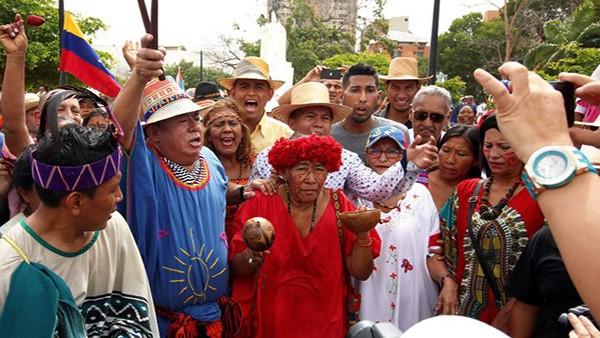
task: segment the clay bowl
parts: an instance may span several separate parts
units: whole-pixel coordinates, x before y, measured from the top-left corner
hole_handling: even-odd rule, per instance
[[[247,220],[243,227],[243,239],[247,247],[254,251],[261,252],[268,250],[273,244],[275,237],[274,227],[270,221],[261,217],[254,217]]]
[[[379,223],[380,219],[380,210],[376,209],[370,209],[368,210],[358,210],[347,212],[341,212],[339,216],[341,221],[345,225],[347,229],[354,233],[367,232],[371,230]]]

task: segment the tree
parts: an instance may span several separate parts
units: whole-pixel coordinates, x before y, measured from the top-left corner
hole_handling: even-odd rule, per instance
[[[564,20],[555,20],[547,22],[544,26],[544,31],[545,41],[531,49],[525,56],[525,64],[530,68],[536,70],[542,70],[547,73],[556,75],[556,71],[563,66],[558,66],[564,58],[577,58],[578,48],[600,48],[600,1],[584,0],[570,16]],[[582,56],[586,53],[580,54],[578,55]]]
[[[450,92],[453,102],[459,102],[462,97],[465,96],[466,84],[458,75],[454,77],[449,79],[443,82],[436,82],[435,85],[446,89]]]
[[[47,23],[38,27],[26,27],[29,43],[26,64],[26,86],[29,90],[36,89],[40,85],[52,86],[58,84],[59,45],[58,16],[58,11],[53,0],[2,0],[0,4],[0,24],[13,22],[15,13],[25,15],[34,13],[43,17]],[[79,27],[88,38],[93,37],[96,31],[108,28],[102,21],[96,18],[74,15]],[[113,61],[108,53],[98,53],[103,63],[109,68]],[[5,65],[4,51],[0,49],[0,69],[4,69]],[[82,84],[70,75],[69,84],[80,85]],[[0,73],[0,80],[4,75]]]
[[[284,25],[286,29],[288,41],[287,48],[287,60],[291,62],[294,68],[294,80],[298,81],[312,68],[326,59],[336,54],[349,53],[353,52],[353,48],[355,40],[352,34],[346,33],[325,24],[322,19],[315,13],[313,8],[307,0],[290,0],[291,13]]]
[[[362,63],[367,64],[373,66],[377,70],[378,74],[387,74],[389,66],[389,59],[385,55],[381,54],[377,54],[365,52],[359,53],[347,53],[335,55],[322,61],[322,64],[330,68],[335,68],[345,66],[351,66],[358,63]]]
[[[175,78],[178,71],[178,67],[181,67],[182,75],[187,89],[188,88],[194,88],[200,81],[200,67],[194,65],[193,63],[183,60],[178,64],[170,64],[165,66],[165,73]],[[205,67],[203,70],[203,81],[215,81],[219,79],[228,77],[229,75],[221,70],[215,68]]]

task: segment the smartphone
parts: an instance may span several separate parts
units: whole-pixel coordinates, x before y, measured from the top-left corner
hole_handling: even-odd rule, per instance
[[[326,68],[321,70],[320,77],[322,79],[333,79],[338,80],[342,78],[342,72],[338,69],[330,69]]]
[[[574,87],[572,83],[564,81],[549,81],[553,88],[561,93],[563,98],[565,111],[566,111],[566,115],[568,124],[568,127],[572,127],[574,125],[575,119],[574,115],[575,111],[575,102]]]

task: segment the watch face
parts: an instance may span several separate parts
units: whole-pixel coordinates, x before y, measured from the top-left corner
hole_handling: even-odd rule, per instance
[[[548,152],[545,157],[540,158],[535,170],[538,175],[545,178],[555,178],[562,175],[565,171],[567,169],[568,161],[565,155],[557,152]]]

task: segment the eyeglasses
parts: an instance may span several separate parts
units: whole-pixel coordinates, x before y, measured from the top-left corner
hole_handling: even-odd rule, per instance
[[[379,158],[383,152],[383,154],[385,154],[388,159],[396,159],[402,156],[402,151],[398,149],[393,148],[389,148],[385,150],[384,150],[377,148],[368,148],[366,152],[370,157],[375,158]]]
[[[418,111],[414,111],[414,116],[416,120],[421,121],[425,121],[428,117],[432,122],[436,123],[440,123],[444,120],[445,116],[444,114],[435,113],[431,112]]]

